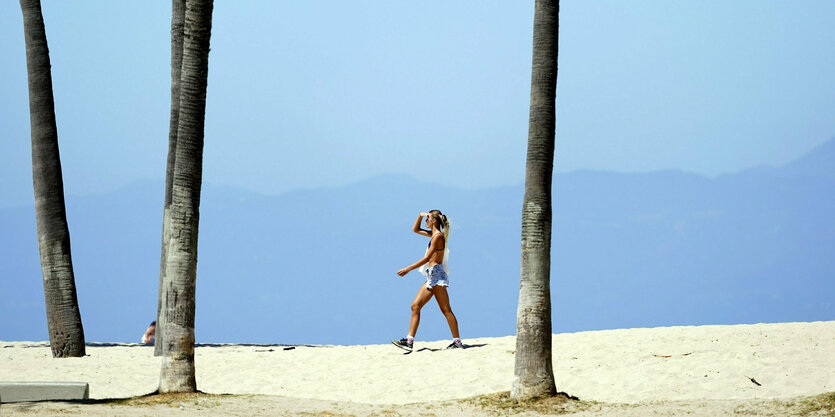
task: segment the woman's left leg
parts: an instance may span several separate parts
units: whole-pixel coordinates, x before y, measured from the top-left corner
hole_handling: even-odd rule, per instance
[[[446,286],[437,285],[433,287],[432,291],[439,306],[442,312],[446,318],[453,338],[458,339],[459,335],[458,323],[456,318],[452,311]]]
[[[414,300],[411,305],[411,312],[409,330],[409,336],[415,337],[420,321],[420,312],[423,306],[430,300],[434,293],[426,288],[425,284],[422,284]]]

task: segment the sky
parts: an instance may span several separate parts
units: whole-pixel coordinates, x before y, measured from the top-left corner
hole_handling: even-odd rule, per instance
[[[275,194],[294,189],[341,185],[392,172],[463,188],[483,188],[523,183],[529,101],[533,1],[390,2],[272,1],[214,2],[204,153],[204,182]],[[712,176],[758,166],[787,164],[835,135],[835,26],[833,1],[561,1],[555,171],[562,172],[584,169],[624,172],[676,169]],[[83,195],[112,191],[139,180],[162,180],[165,174],[170,96],[170,1],[126,2],[91,0],[81,2],[43,1],[43,8],[51,60],[57,120],[66,194]],[[0,208],[33,204],[26,65],[21,13],[17,1],[0,2]]]

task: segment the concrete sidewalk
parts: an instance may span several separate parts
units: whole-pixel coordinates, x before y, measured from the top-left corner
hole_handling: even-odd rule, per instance
[[[61,400],[83,400],[89,398],[89,384],[84,382],[8,382],[0,381],[0,403],[6,403],[36,401]]]

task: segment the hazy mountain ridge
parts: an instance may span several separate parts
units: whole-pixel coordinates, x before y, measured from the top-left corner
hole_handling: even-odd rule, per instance
[[[423,277],[414,272],[401,279],[394,272],[421,257],[426,239],[409,232],[418,211],[441,207],[455,222],[451,239],[452,301],[465,337],[514,334],[519,267],[519,241],[522,186],[470,191],[430,184],[395,174],[344,186],[294,191],[273,197],[228,187],[205,186],[202,197],[197,300],[197,340],[203,342],[382,343],[406,331],[409,305]],[[552,265],[554,332],[646,326],[834,319],[835,261],[829,259],[835,248],[835,186],[833,140],[785,167],[741,172],[712,179],[678,171],[627,174],[581,171],[556,175],[553,183],[554,209]],[[68,214],[81,310],[88,340],[135,341],[155,314],[161,225],[162,182],[142,181],[115,193],[67,199]],[[0,330],[0,340],[46,340],[42,289],[32,206],[0,210],[0,260],[8,290],[0,294],[0,314],[8,319]],[[446,327],[435,305],[427,306],[418,337],[434,339],[448,337]]]

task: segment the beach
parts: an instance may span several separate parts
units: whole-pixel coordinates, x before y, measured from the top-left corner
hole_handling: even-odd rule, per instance
[[[347,346],[223,344],[199,344],[194,351],[198,390],[208,395],[158,402],[142,396],[157,390],[161,358],[153,356],[153,347],[126,343],[89,343],[85,358],[53,359],[47,342],[0,342],[0,381],[78,381],[90,383],[90,401],[85,403],[50,402],[2,404],[0,415],[50,415],[57,412],[86,415],[205,414],[260,415],[420,415],[421,409],[428,415],[493,415],[499,412],[495,403],[481,398],[510,390],[513,380],[515,336],[465,339],[466,350],[444,350],[449,340],[425,342],[417,339],[414,353],[408,354],[390,344]],[[667,415],[735,415],[792,414],[788,405],[802,403],[806,397],[835,392],[835,321],[820,322],[713,326],[695,326],[595,331],[553,335],[553,362],[557,389],[581,400],[568,409],[578,415],[642,415],[649,409]],[[516,410],[520,413],[539,413],[531,410]]]

